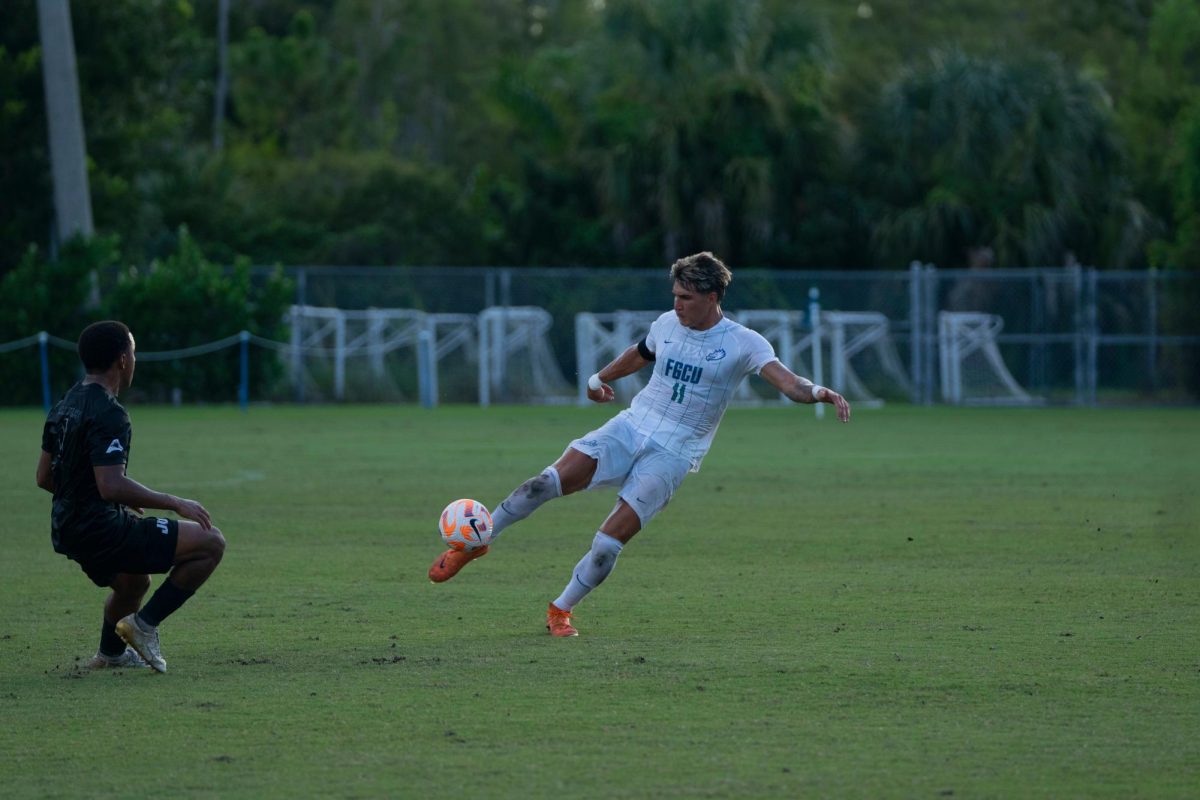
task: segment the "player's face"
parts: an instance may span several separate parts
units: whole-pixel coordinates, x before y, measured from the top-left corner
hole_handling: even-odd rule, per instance
[[[121,385],[122,389],[131,387],[136,364],[136,343],[131,332],[129,339],[129,348],[125,357],[124,367],[121,372]]]
[[[694,291],[677,280],[673,285],[674,310],[681,325],[686,327],[704,329],[713,325],[718,320],[717,307],[717,296],[715,292],[704,294]]]

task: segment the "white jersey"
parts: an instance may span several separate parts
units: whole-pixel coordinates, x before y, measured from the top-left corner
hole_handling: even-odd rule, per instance
[[[640,434],[663,449],[689,460],[695,472],[711,445],[721,418],[740,383],[751,373],[758,374],[765,365],[777,360],[773,347],[763,336],[725,317],[710,329],[699,331],[682,326],[673,310],[661,315],[652,325],[646,337],[646,346],[655,356],[651,380],[633,399],[630,407],[620,413]]]

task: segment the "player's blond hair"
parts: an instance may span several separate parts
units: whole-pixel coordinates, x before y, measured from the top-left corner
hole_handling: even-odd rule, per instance
[[[710,252],[706,251],[679,259],[670,267],[670,275],[673,281],[677,281],[693,291],[703,294],[715,292],[719,301],[723,299],[726,289],[732,280],[732,273],[722,262]]]

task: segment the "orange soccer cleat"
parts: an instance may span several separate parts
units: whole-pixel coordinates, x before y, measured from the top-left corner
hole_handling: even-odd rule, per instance
[[[572,626],[570,621],[572,616],[569,612],[560,609],[552,603],[548,605],[546,626],[551,636],[559,637],[571,637],[578,636],[578,631]]]
[[[486,554],[490,547],[486,545],[480,548],[472,550],[448,550],[436,559],[430,568],[428,574],[429,580],[435,583],[444,582],[455,576],[467,563]]]

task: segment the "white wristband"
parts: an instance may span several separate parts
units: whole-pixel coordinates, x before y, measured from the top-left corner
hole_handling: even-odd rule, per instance
[[[814,403],[822,401],[819,398],[819,392],[823,391],[826,388],[815,383],[810,386],[812,396]]]
[[[597,391],[601,389],[603,384],[597,372],[588,378],[587,385],[589,390],[593,391]]]

